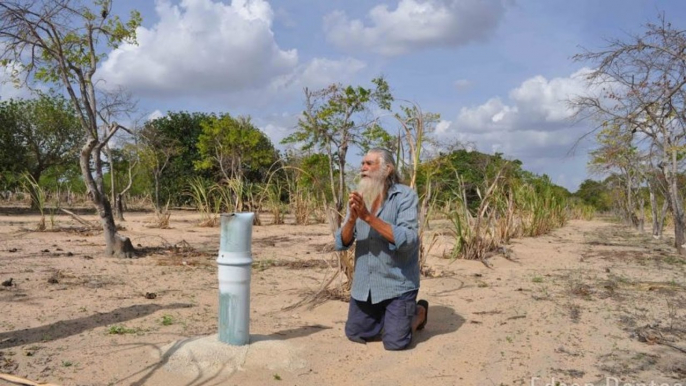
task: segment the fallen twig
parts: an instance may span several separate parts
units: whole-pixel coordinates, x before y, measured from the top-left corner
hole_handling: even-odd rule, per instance
[[[667,342],[662,341],[658,341],[659,344],[665,345],[672,348],[682,352],[682,353],[686,353],[686,349],[683,348],[672,344]]]
[[[99,229],[99,227],[84,219],[72,212],[63,208],[60,208],[60,210],[69,215],[77,221],[83,225],[93,229]]]
[[[30,380],[18,377],[7,374],[0,373],[0,379],[1,379],[17,384],[29,386],[59,386],[55,384],[45,383],[38,383],[31,381]]]

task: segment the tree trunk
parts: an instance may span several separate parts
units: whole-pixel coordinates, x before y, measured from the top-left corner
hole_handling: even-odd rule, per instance
[[[631,175],[627,171],[626,176],[627,176],[626,191],[627,196],[626,209],[625,221],[630,224],[637,228],[637,220],[635,217],[633,205],[632,188],[631,183],[632,185],[632,179]]]
[[[125,221],[123,214],[124,213],[123,200],[123,194],[119,192],[116,196],[116,200],[115,204],[116,208],[115,212],[117,221]]]
[[[344,197],[345,187],[345,163],[348,147],[347,145],[344,145],[339,148],[338,160],[339,162],[339,181],[338,192],[336,202],[336,209],[337,213],[336,220],[338,227],[340,227],[343,219],[342,216],[342,212],[345,205]]]
[[[159,177],[156,173],[154,177],[155,181],[155,209],[159,211],[160,207],[159,198]]]
[[[98,157],[98,152],[93,153],[99,143],[96,138],[92,137],[83,147],[80,156],[80,165],[83,177],[86,184],[88,195],[95,207],[100,217],[105,237],[106,246],[105,251],[106,256],[110,256],[132,258],[135,254],[135,250],[129,238],[119,235],[117,231],[111,206],[106,194],[103,190],[99,189],[92,173],[90,164],[91,156]],[[96,172],[98,163],[96,160]]]
[[[665,176],[669,185],[669,193],[670,205],[674,222],[675,240],[675,244],[678,254],[683,254],[684,236],[684,232],[686,229],[686,225],[684,221],[684,214],[682,201],[679,192],[677,182],[678,177],[677,170],[677,164],[676,151],[672,151],[670,162],[665,162]]]
[[[115,223],[110,203],[106,196],[102,195],[101,203],[96,204],[100,215],[106,242],[106,248],[105,252],[107,257],[108,256],[131,258],[135,257],[135,250],[129,238],[118,234]]]
[[[659,220],[658,225],[657,238],[661,238],[663,233],[665,221],[669,208],[669,200],[665,199],[663,203],[662,209]]]
[[[116,211],[117,217],[116,215],[118,221],[125,221],[123,216],[124,210],[123,196],[130,190],[133,185],[132,170],[137,163],[137,161],[130,164],[128,170],[128,185],[118,193],[117,193],[115,201]]]
[[[645,221],[645,200],[643,196],[642,195],[639,199],[639,214],[637,228],[641,233],[645,233],[645,225],[644,227]]]
[[[117,204],[116,183],[115,177],[114,162],[111,151],[110,147],[106,143],[105,148],[105,153],[109,164],[111,192],[110,193],[110,202],[115,204],[114,212],[118,220],[120,218],[119,207]],[[121,219],[123,219],[123,215],[121,215]]]
[[[649,179],[648,183],[649,195],[649,201],[651,210],[652,224],[652,236],[659,238],[661,233],[661,232],[658,214],[658,205],[654,190],[654,186]]]

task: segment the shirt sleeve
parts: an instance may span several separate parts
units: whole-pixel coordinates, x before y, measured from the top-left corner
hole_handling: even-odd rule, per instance
[[[414,248],[418,245],[418,196],[413,190],[409,190],[403,196],[399,202],[397,220],[395,224],[391,224],[395,243],[389,243],[389,248],[391,251],[395,250],[402,251]]]
[[[347,250],[353,245],[356,238],[357,229],[356,225],[353,230],[353,237],[349,245],[343,245],[342,236],[342,227],[339,227],[334,234],[334,243],[335,241],[334,250],[339,251]],[[344,225],[348,220],[350,213],[348,212],[343,222]]]

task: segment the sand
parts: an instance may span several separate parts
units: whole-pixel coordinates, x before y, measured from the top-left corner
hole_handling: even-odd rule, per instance
[[[668,240],[655,240],[615,223],[604,221],[575,221],[547,236],[512,240],[512,260],[498,255],[490,259],[491,269],[477,261],[452,261],[443,257],[451,245],[445,223],[432,224],[439,238],[427,261],[435,276],[422,278],[420,296],[430,302],[429,322],[407,351],[387,352],[379,341],[362,345],[346,340],[343,331],[348,305],[337,298],[290,308],[315,292],[333,273],[332,238],[325,224],[257,226],[253,228],[250,341],[247,346],[230,346],[217,341],[218,286],[216,260],[220,229],[198,227],[199,216],[191,211],[173,211],[170,229],[149,228],[151,213],[127,213],[123,231],[146,255],[131,260],[101,257],[105,242],[100,232],[78,232],[79,224],[67,216],[55,216],[57,231],[35,232],[38,216],[0,209],[0,281],[12,280],[11,285],[0,287],[0,372],[37,382],[64,385],[409,385],[452,385],[641,384],[686,384],[686,259],[676,255]],[[95,222],[94,214],[83,217]]]

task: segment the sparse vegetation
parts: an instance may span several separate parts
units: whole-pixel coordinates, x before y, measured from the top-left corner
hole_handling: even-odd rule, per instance
[[[128,328],[122,325],[114,325],[109,327],[108,332],[109,335],[116,335],[135,334],[139,332],[139,330],[138,329],[130,328]]]
[[[169,326],[175,323],[175,322],[174,318],[170,315],[163,315],[161,322],[162,325],[165,326]]]

